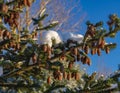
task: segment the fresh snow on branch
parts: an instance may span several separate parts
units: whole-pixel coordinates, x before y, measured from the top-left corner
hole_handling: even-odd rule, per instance
[[[55,44],[59,44],[60,43],[65,42],[69,39],[76,41],[79,43],[81,43],[83,39],[83,35],[79,34],[77,34],[70,32],[63,32],[61,33],[56,31],[50,30],[48,31],[46,31],[42,32],[42,36],[40,36],[40,44],[48,44],[51,48],[53,44],[53,40],[55,40]]]

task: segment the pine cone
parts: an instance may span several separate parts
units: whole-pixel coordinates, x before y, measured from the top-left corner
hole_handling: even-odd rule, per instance
[[[73,53],[76,57],[78,53],[78,49],[76,48],[73,49]]]
[[[71,77],[72,78],[76,77],[75,76],[75,72],[72,72]]]
[[[14,17],[14,13],[10,13],[10,19],[13,19]]]
[[[105,48],[106,54],[108,54],[110,52],[110,48],[108,47]]]
[[[79,80],[80,79],[80,75],[79,72],[76,72],[75,75],[75,80]]]
[[[42,50],[45,52],[47,52],[48,48],[48,46],[46,45],[42,45]]]
[[[27,5],[27,0],[23,0],[23,3],[26,7]]]
[[[47,84],[50,84],[51,83],[51,79],[50,75],[47,79]]]
[[[63,74],[63,78],[66,79],[67,77],[67,72],[64,71]]]
[[[68,67],[70,69],[74,68],[73,67],[73,62],[69,62]]]
[[[8,11],[8,6],[5,4],[3,4],[2,7],[2,12],[7,13]]]
[[[71,75],[70,71],[67,75],[67,80],[70,80],[71,79]]]
[[[84,49],[85,53],[88,54],[89,52],[89,46],[87,44]]]
[[[63,76],[61,72],[58,77],[58,79],[60,82],[63,78]]]
[[[37,57],[35,53],[32,55],[32,62],[35,63],[36,63],[37,59]]]
[[[91,53],[92,55],[96,54],[96,49],[94,48],[91,49]]]
[[[19,50],[20,48],[20,44],[18,42],[16,45],[16,50]]]
[[[30,7],[31,5],[31,4],[30,0],[27,0],[27,6]]]
[[[99,57],[101,54],[101,49],[99,48],[97,48],[97,53]]]

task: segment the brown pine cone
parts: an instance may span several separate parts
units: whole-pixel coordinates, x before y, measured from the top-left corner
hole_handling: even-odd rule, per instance
[[[75,72],[72,72],[71,77],[72,78],[76,77],[75,76]]]
[[[66,79],[67,77],[67,72],[64,71],[63,74],[63,78]]]
[[[31,4],[30,0],[27,0],[27,6],[30,7],[31,5]]]
[[[35,63],[36,63],[37,59],[37,57],[35,53],[32,55],[32,62]]]
[[[7,13],[8,11],[8,6],[5,4],[3,4],[2,7],[2,12]]]
[[[10,19],[13,19],[14,17],[14,13],[10,13]]]
[[[19,50],[20,48],[20,44],[18,42],[16,45],[16,50]]]
[[[48,48],[48,46],[46,44],[42,46],[42,50],[45,52],[47,52]]]
[[[97,50],[96,48],[92,48],[91,51],[92,56],[93,55],[96,54]]]
[[[71,75],[70,71],[67,75],[67,80],[70,80],[71,79]]]
[[[75,80],[79,80],[80,79],[80,75],[79,72],[76,72],[75,75]]]
[[[51,84],[51,78],[50,75],[47,79],[47,84]]]
[[[63,76],[61,72],[58,77],[58,79],[60,82],[63,78]]]
[[[110,52],[110,48],[108,47],[105,48],[106,54],[108,54]]]
[[[99,57],[101,54],[101,49],[99,48],[97,48],[97,53]]]
[[[70,69],[74,68],[73,67],[73,62],[69,62],[68,67]]]
[[[23,3],[26,7],[27,5],[27,0],[23,0]]]
[[[78,53],[78,49],[76,48],[73,49],[73,53],[76,57]]]
[[[84,51],[87,55],[89,52],[89,46],[87,44],[84,49]]]

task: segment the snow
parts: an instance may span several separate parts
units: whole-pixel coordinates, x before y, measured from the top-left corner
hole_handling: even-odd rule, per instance
[[[83,39],[83,35],[70,32],[65,32],[61,33],[56,31],[50,30],[48,31],[46,31],[42,32],[42,37],[40,37],[40,44],[48,44],[51,48],[53,44],[52,43],[52,39],[55,39],[55,44],[59,44],[60,43],[65,42],[69,39],[71,39],[78,42],[79,43],[81,43]]]
[[[67,41],[69,39],[76,41],[79,43],[81,43],[83,39],[83,35],[74,33],[72,32],[63,32],[62,35],[64,37],[62,37],[64,41]]]
[[[40,43],[43,44],[48,44],[51,48],[52,46],[52,39],[55,39],[56,44],[58,44],[62,42],[62,39],[56,31],[55,31],[49,30],[51,31],[44,31],[42,34],[42,38],[40,39]]]

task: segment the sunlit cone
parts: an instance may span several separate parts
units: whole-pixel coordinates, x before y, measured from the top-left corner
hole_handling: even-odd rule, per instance
[[[98,41],[98,45],[100,45],[102,43],[102,39],[101,37]]]
[[[32,38],[37,38],[38,34],[37,32],[33,32],[32,34]]]
[[[3,35],[3,31],[1,29],[0,31],[0,37],[4,36]]]
[[[79,80],[80,78],[80,74],[81,73],[77,72],[75,74],[75,80]]]
[[[97,53],[99,57],[101,54],[101,49],[99,48],[97,48]]]
[[[13,19],[14,17],[14,13],[10,13],[10,19]]]
[[[84,58],[84,62],[82,63],[87,64],[89,60],[89,59],[90,58],[86,57]]]
[[[29,6],[30,8],[31,4],[30,0],[27,0],[27,6]]]
[[[14,24],[17,28],[19,24],[17,20],[14,20]]]
[[[73,53],[76,57],[78,53],[78,49],[76,48],[73,49]]]
[[[6,49],[8,49],[8,44],[5,44],[4,47]]]
[[[64,51],[63,51],[60,57],[61,62],[62,61],[66,59],[66,57]]]
[[[104,49],[105,44],[105,40],[103,39],[99,39],[98,43],[98,47]]]
[[[50,75],[47,79],[47,84],[51,84],[51,78]]]
[[[64,71],[63,74],[63,78],[66,79],[67,77],[67,72]]]
[[[19,50],[20,48],[20,44],[18,42],[16,45],[16,49]]]
[[[8,11],[8,6],[5,4],[3,4],[2,7],[2,12],[7,13]]]
[[[12,35],[11,37],[11,33],[10,33],[7,35],[7,39],[11,39]]]
[[[91,65],[91,61],[89,57],[87,60],[87,65],[91,66],[89,65]]]
[[[43,45],[43,51],[46,52],[47,52],[48,48],[48,46],[47,45]]]
[[[60,82],[63,78],[63,76],[61,72],[58,77],[58,79]]]
[[[70,71],[67,75],[67,80],[70,80],[71,79],[71,75]]]
[[[91,52],[92,55],[96,54],[96,52],[95,48],[93,48],[92,47]]]
[[[70,69],[74,68],[73,67],[73,62],[69,62],[68,67]]]
[[[51,57],[51,51],[48,51],[48,59],[52,58]]]
[[[47,51],[51,51],[52,50],[51,47],[47,45]]]
[[[104,49],[105,45],[105,40],[103,39],[101,44],[101,48]]]
[[[110,48],[108,47],[105,48],[106,54],[108,54],[110,52]]]
[[[26,7],[27,5],[27,0],[22,0],[25,2],[23,2]]]

